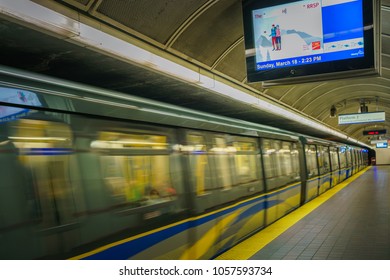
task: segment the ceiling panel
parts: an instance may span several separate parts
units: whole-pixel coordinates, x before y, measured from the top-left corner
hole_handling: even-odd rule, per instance
[[[162,0],[158,1],[152,0],[129,0],[123,1],[119,0],[102,0],[95,10],[94,15],[110,22],[113,23],[117,22],[142,34],[151,39],[163,44],[165,44],[172,35],[185,21],[189,17],[199,9],[207,0],[188,0],[184,1],[180,0]]]
[[[243,37],[243,26],[241,20],[241,5],[240,1],[232,0],[221,0],[212,6],[195,20],[181,35],[172,46],[172,48],[184,54],[192,59],[199,61],[203,64],[211,67],[225,51],[235,44],[235,42]],[[242,53],[241,60],[245,59],[244,53]],[[235,66],[231,65],[231,69],[235,69]],[[239,68],[234,71],[242,70],[242,68]]]

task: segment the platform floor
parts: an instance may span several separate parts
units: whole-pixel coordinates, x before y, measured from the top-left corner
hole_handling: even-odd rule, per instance
[[[257,260],[305,260],[309,259],[322,260],[328,259],[333,260],[341,259],[354,260],[390,260],[390,166],[373,166],[360,172],[308,203],[219,256],[217,259],[232,260],[246,259]]]

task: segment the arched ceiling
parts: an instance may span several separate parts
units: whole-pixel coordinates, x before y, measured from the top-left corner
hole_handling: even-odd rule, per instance
[[[383,0],[381,8],[382,16],[381,25],[382,31],[382,77],[365,77],[357,79],[339,80],[264,88],[259,84],[247,84],[246,79],[241,0],[235,0],[34,0],[33,2],[49,8],[74,19],[79,20],[113,35],[128,40],[137,41],[179,61],[183,60],[213,75],[220,77],[233,84],[250,90],[251,94],[261,96],[292,110],[299,112],[365,143],[369,143],[367,136],[363,136],[362,131],[375,127],[375,125],[338,125],[338,119],[330,117],[330,109],[333,104],[339,114],[357,113],[361,101],[365,102],[370,112],[375,111],[386,111],[386,121],[376,126],[390,130],[390,21],[390,0]],[[249,108],[234,104],[231,100],[212,97],[194,89],[183,92],[181,86],[153,73],[140,73],[138,69],[126,67],[126,63],[101,54],[83,51],[63,41],[55,41],[48,38],[38,38],[33,31],[26,32],[26,25],[15,26],[4,14],[0,19],[0,30],[4,36],[0,45],[2,53],[8,55],[1,64],[104,87],[120,91],[225,115],[296,130],[301,129],[278,118],[269,118],[258,115]]]

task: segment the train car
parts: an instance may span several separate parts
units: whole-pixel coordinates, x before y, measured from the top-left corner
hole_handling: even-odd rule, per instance
[[[327,142],[274,128],[199,112],[114,92],[9,69],[0,73],[0,91],[2,95],[0,106],[0,177],[1,181],[0,198],[0,259],[211,259],[244,239],[275,221],[331,187],[332,171],[340,174],[341,164],[332,166],[332,156],[341,155],[335,149],[336,143]]]

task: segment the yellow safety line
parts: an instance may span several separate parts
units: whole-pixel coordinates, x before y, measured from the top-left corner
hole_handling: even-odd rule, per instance
[[[361,171],[317,197],[274,223],[250,237],[224,253],[215,258],[217,260],[244,260],[248,259],[292,226],[314,210],[348,185],[355,180],[365,172],[371,168],[371,167]]]

